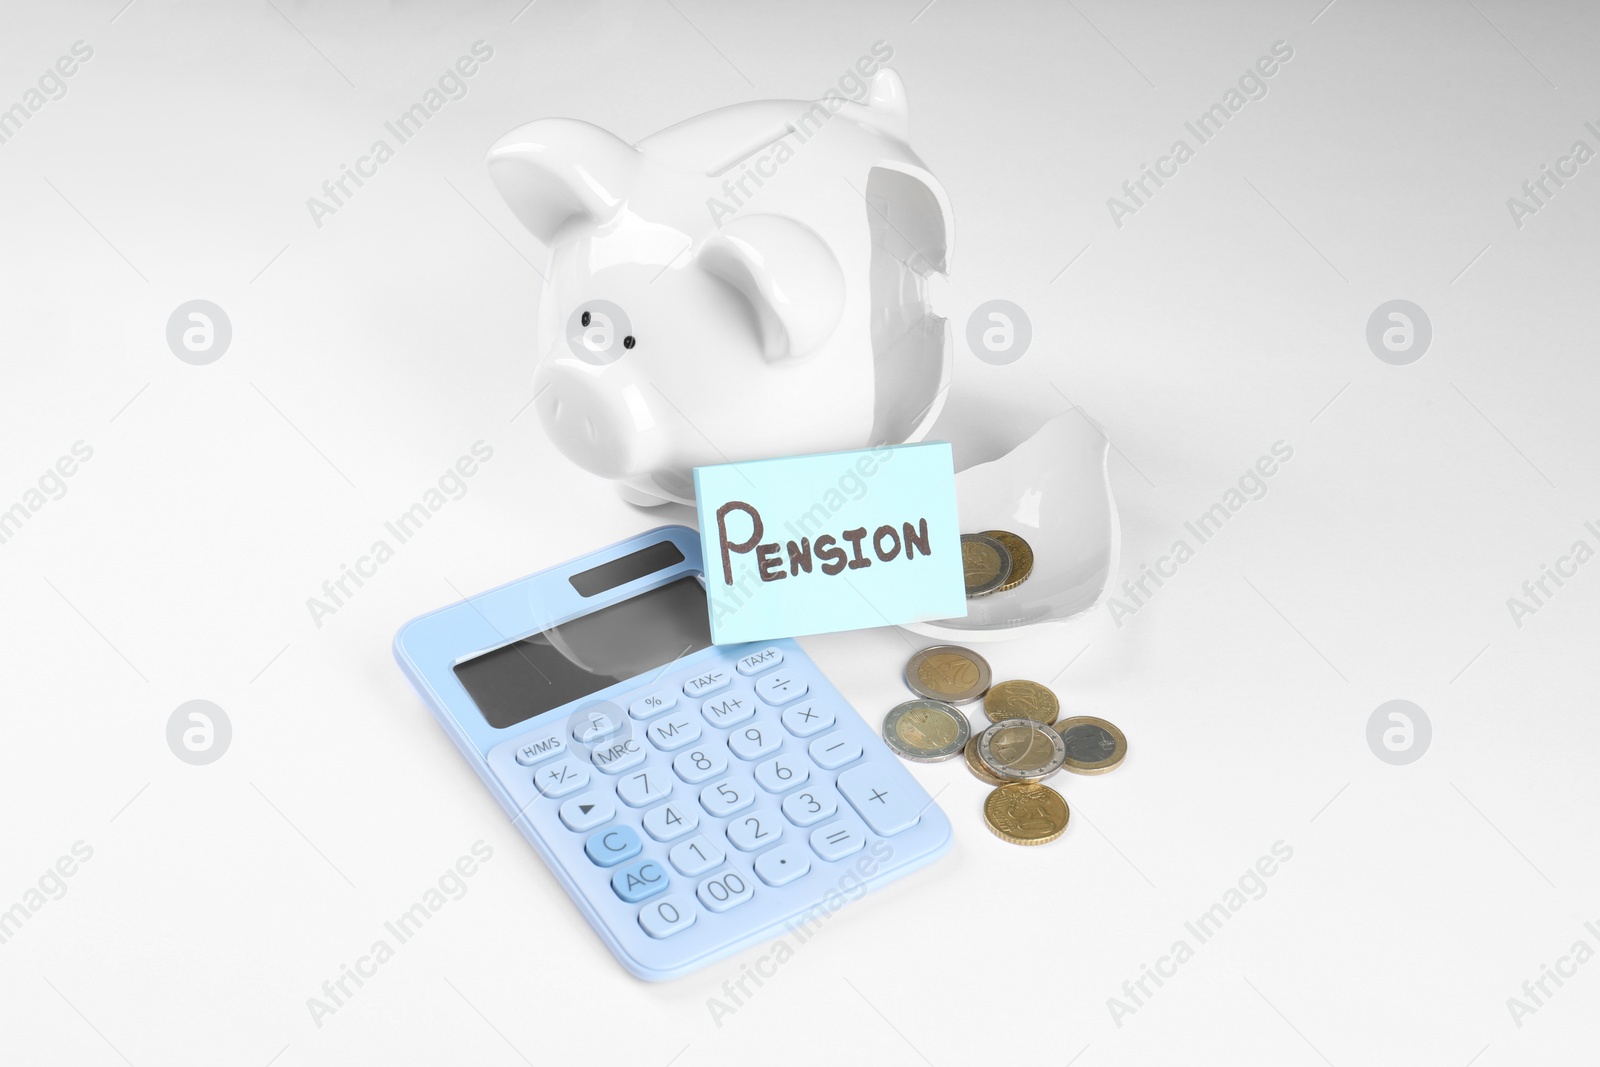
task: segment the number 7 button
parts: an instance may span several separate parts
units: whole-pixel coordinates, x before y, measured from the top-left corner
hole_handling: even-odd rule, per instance
[[[916,803],[911,790],[879,772],[878,768],[868,764],[842,772],[837,779],[837,788],[873,831],[886,837],[900,833],[912,827],[920,820],[921,806]]]

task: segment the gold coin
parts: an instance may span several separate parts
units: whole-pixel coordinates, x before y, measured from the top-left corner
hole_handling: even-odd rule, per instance
[[[1025,718],[1047,725],[1054,725],[1060,713],[1059,701],[1053,692],[1045,686],[1028,680],[1010,680],[992,685],[985,697],[984,706],[991,723],[1006,719]]]
[[[905,683],[914,693],[924,698],[960,705],[970,703],[980,698],[988,689],[992,676],[988,662],[976,653],[956,645],[937,645],[917,651],[908,661],[904,674]]]
[[[966,534],[961,536],[961,543],[966,596],[970,597],[983,596],[998,590],[1008,580],[1012,566],[1009,552],[1003,544],[994,538],[981,534]]]
[[[997,530],[984,531],[985,535],[999,541],[1008,551],[1011,557],[1012,566],[1010,575],[998,591],[1008,591],[1022,584],[1031,574],[1034,564],[1034,555],[1030,544],[1020,536],[1009,531]]]
[[[1039,845],[1055,840],[1065,832],[1070,816],[1069,806],[1059,793],[1047,786],[1034,783],[1013,783],[998,787],[988,797],[984,806],[985,821],[991,831],[1004,840],[1018,845]]]
[[[1067,770],[1078,774],[1093,775],[1106,773],[1118,767],[1126,757],[1128,745],[1125,735],[1119,728],[1106,720],[1091,716],[1073,716],[1056,723],[1054,729],[1061,735],[1066,752],[1062,766]]]
[[[1006,784],[1005,780],[993,775],[983,764],[979,750],[977,739],[973,738],[967,744],[965,750],[965,761],[971,773],[981,781],[992,786],[998,786]]]

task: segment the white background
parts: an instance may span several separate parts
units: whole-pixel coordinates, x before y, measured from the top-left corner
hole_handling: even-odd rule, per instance
[[[1505,602],[1600,520],[1594,322],[1600,162],[1589,164],[1519,229],[1505,202],[1600,120],[1600,16],[1590,5],[1352,0],[1223,4],[727,3],[699,1],[328,4],[8,4],[0,19],[0,106],[8,106],[80,38],[94,56],[1,150],[0,507],[11,506],[79,439],[95,455],[0,551],[0,640],[5,669],[0,908],[11,906],[80,839],[94,855],[0,950],[0,1060],[128,1064],[969,1062],[1000,1054],[1042,1063],[1591,1063],[1600,962],[1587,963],[1518,1027],[1505,1003],[1600,921],[1594,660],[1600,563],[1591,563],[1518,628]],[[706,1006],[757,952],[665,986],[637,983],[616,965],[402,680],[388,642],[406,618],[683,514],[633,510],[554,451],[527,405],[541,247],[518,228],[484,174],[486,146],[523,120],[570,114],[632,139],[740,99],[818,97],[881,39],[910,91],[914,145],[948,190],[958,222],[951,277],[934,294],[958,334],[954,397],[942,427],[970,459],[1072,399],[1111,434],[1127,578],[1158,557],[1277,440],[1295,458],[1133,618],[987,649],[998,675],[1052,679],[1067,706],[1122,725],[1133,754],[1109,777],[1057,780],[1075,813],[1064,839],[1040,850],[1003,845],[982,826],[982,788],[958,761],[915,770],[955,822],[956,845],[941,863],[843,911],[719,1028]],[[1114,226],[1105,202],[1280,39],[1294,59],[1137,214]],[[345,207],[316,227],[305,202],[481,38],[495,56]],[[495,454],[455,500],[320,629],[305,605],[480,438]],[[319,1028],[305,1005],[480,838],[495,852],[454,901]],[[1120,1026],[1108,1004],[1280,839],[1294,858]],[[883,629],[803,642],[871,721],[904,695],[898,676],[913,638]],[[1000,296],[1028,309],[1034,348],[1010,367],[980,364],[958,339],[973,307]],[[1412,766],[1387,766],[1366,745],[1368,715],[1394,697],[1417,701],[1434,723],[1432,748]],[[1367,316],[1394,297],[1425,308],[1435,339],[1420,363],[1390,367],[1366,347]],[[222,305],[235,334],[220,362],[190,367],[167,349],[166,318],[193,297]],[[197,697],[225,708],[235,736],[221,761],[193,768],[167,749],[168,715]]]

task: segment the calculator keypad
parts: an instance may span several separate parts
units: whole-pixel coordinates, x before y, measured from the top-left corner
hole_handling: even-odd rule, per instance
[[[506,767],[516,767],[514,797],[544,838],[567,836],[551,843],[577,892],[595,901],[595,912],[619,940],[713,947],[773,918],[802,913],[866,860],[858,856],[876,838],[895,851],[875,847],[878,864],[915,838],[913,859],[948,838],[947,824],[937,812],[934,830],[909,834],[930,806],[929,799],[882,745],[870,745],[872,733],[791,645],[734,652],[612,698],[609,711],[586,710],[555,729],[548,726],[505,745],[495,771],[512,786]],[[766,907],[740,908],[766,895]]]

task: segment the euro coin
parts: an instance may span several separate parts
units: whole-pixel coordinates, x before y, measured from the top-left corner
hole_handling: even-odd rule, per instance
[[[965,761],[969,770],[978,779],[991,786],[998,786],[1006,784],[1006,780],[999,778],[989,771],[982,761],[978,751],[979,747],[975,737],[967,743],[965,750]]]
[[[1053,728],[1025,718],[1003,720],[988,726],[978,737],[980,760],[992,774],[1009,782],[1037,782],[1061,769],[1065,755],[1065,747],[1061,737]]]
[[[1065,751],[1064,768],[1075,773],[1089,775],[1106,773],[1120,765],[1127,754],[1127,741],[1122,731],[1111,722],[1092,716],[1075,716],[1061,720],[1054,727],[1063,740]]]
[[[898,755],[910,761],[933,763],[951,759],[962,753],[971,736],[970,724],[965,713],[949,704],[933,700],[914,700],[897,705],[886,715],[883,726],[883,740]]]
[[[1059,700],[1050,689],[1038,683],[1026,680],[1009,680],[992,685],[985,696],[984,707],[990,721],[995,722],[1007,719],[1026,718],[1048,725],[1054,724],[1060,715]]]
[[[1007,579],[1000,587],[998,591],[1008,591],[1022,584],[1031,574],[1034,564],[1034,555],[1030,544],[1020,536],[1009,531],[997,530],[984,531],[985,535],[1001,543],[1007,550],[1011,559],[1011,570]]]
[[[990,594],[1001,588],[1010,577],[1012,566],[1010,553],[1000,541],[983,534],[966,534],[961,536],[961,544],[966,594],[969,598]]]
[[[982,697],[989,687],[992,673],[988,663],[976,653],[956,645],[937,645],[923,649],[913,654],[906,667],[904,677],[907,686],[917,695],[927,699],[959,705],[970,703]]]
[[[984,804],[985,821],[991,831],[1004,840],[1017,845],[1040,845],[1056,840],[1065,832],[1071,812],[1064,798],[1050,787],[1034,783],[1012,783],[995,788]]]

